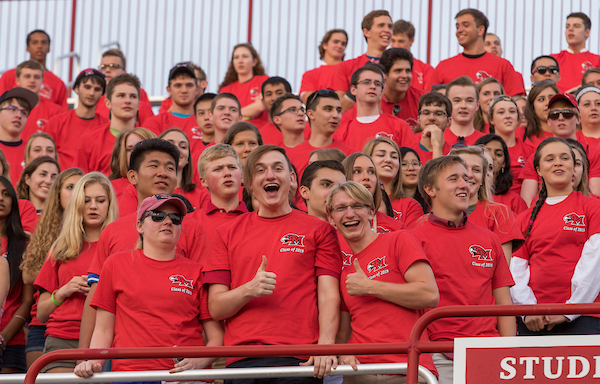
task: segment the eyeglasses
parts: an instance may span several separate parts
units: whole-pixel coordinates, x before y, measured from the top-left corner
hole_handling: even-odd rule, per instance
[[[28,117],[29,113],[27,110],[18,108],[14,106],[7,106],[9,107],[1,108],[0,110],[7,110],[15,114],[18,112],[20,112],[22,117]]]
[[[155,222],[162,222],[166,219],[167,215],[171,220],[174,225],[180,225],[183,219],[180,214],[161,212],[163,211],[148,211],[142,216],[141,220],[143,221],[146,217],[151,216],[152,220]]]
[[[421,167],[421,163],[420,161],[404,162],[404,160],[401,164],[402,167],[404,168],[408,168],[412,167],[416,169]]]
[[[321,89],[314,92],[307,98],[306,107],[307,109],[311,109],[312,105],[318,98],[319,97],[326,97],[335,98],[339,100],[339,96],[337,95],[333,89],[327,88],[329,89]]]
[[[332,211],[336,213],[343,213],[347,211],[348,207],[349,207],[355,212],[360,211],[367,208],[368,207],[364,204],[358,203],[353,203],[355,204],[343,205],[337,206],[332,208]]]
[[[565,110],[554,110],[549,112],[548,115],[548,119],[553,120],[558,120],[561,113],[563,117],[566,121],[567,120],[571,119],[577,115],[578,114],[574,111],[567,109]]]
[[[110,70],[122,69],[123,67],[122,65],[118,64],[114,64],[110,63],[112,64],[103,64],[99,65],[99,69],[101,70],[112,69]]]
[[[374,81],[370,79],[367,79],[357,82],[357,85],[362,84],[367,86],[371,86],[371,84],[376,85],[374,86],[379,87],[383,88],[383,84],[381,81],[377,80]]]
[[[433,114],[436,117],[442,117],[447,115],[448,114],[444,111],[439,111],[421,110],[419,113],[419,115],[427,117]]]
[[[556,66],[547,66],[549,67],[544,66],[540,66],[535,68],[534,69],[532,72],[533,75],[536,71],[537,72],[542,75],[543,75],[548,71],[552,74],[556,74],[559,72],[559,68]]]
[[[284,113],[288,112],[295,115],[298,114],[299,111],[303,113],[301,114],[305,114],[306,112],[304,107],[291,107],[287,109],[280,112],[277,116],[283,115]]]

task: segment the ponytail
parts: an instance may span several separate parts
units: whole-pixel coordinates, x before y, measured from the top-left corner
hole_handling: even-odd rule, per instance
[[[529,237],[533,224],[539,212],[547,197],[547,190],[546,185],[544,180],[542,178],[542,186],[540,190],[536,204],[532,212],[525,236],[526,238]]]

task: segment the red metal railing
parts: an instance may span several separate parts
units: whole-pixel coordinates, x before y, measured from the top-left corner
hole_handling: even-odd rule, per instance
[[[514,316],[557,314],[600,314],[600,304],[541,304],[533,305],[453,306],[437,308],[423,315],[413,327],[408,343],[325,345],[282,345],[260,346],[206,347],[177,347],[177,357],[241,357],[330,355],[351,354],[408,354],[407,384],[417,384],[420,353],[445,352],[452,352],[454,348],[454,341],[420,341],[420,337],[430,323],[443,317],[469,317]],[[157,358],[175,358],[173,347],[159,347],[157,348],[84,349],[60,350],[45,354],[33,363],[25,378],[24,384],[34,384],[39,371],[50,362],[58,360]]]

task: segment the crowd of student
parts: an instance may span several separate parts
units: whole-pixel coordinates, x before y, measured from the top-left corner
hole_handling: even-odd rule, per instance
[[[388,12],[380,9],[366,15],[361,26],[369,48],[363,56],[343,61],[348,34],[340,29],[328,31],[319,47],[323,65],[305,73],[298,96],[285,78],[267,76],[255,47],[245,42],[234,47],[229,68],[218,94],[206,93],[206,72],[192,63],[178,63],[168,72],[168,95],[156,117],[137,77],[126,72],[126,57],[114,48],[103,53],[99,69],[85,69],[76,78],[77,107],[66,111],[66,87],[44,64],[51,40],[43,30],[31,31],[26,42],[31,58],[0,77],[0,236],[4,257],[0,258],[0,297],[5,302],[0,313],[1,373],[24,372],[41,354],[64,348],[81,348],[405,342],[413,325],[423,311],[450,305],[580,303],[599,302],[600,200],[600,57],[584,49],[592,24],[583,12],[568,15],[565,33],[569,50],[536,58],[531,65],[532,88],[526,94],[521,75],[503,58],[499,37],[487,32],[489,21],[480,11],[468,8],[456,14],[456,37],[465,51],[432,67],[414,58],[409,49],[415,38],[412,23],[401,20],[393,24]],[[598,316],[548,315],[542,316],[454,319],[437,320],[423,337],[432,340],[452,340],[456,337],[600,333]],[[309,356],[227,359],[227,367],[314,365],[314,378],[279,382],[318,382],[339,364],[406,362],[403,355]],[[216,359],[113,360],[112,370],[193,369],[209,367]],[[57,361],[45,367],[45,372],[73,372],[85,378],[102,369],[103,361]],[[452,383],[452,354],[421,355],[421,364],[437,374],[441,383]],[[346,383],[404,382],[404,375],[345,376]]]

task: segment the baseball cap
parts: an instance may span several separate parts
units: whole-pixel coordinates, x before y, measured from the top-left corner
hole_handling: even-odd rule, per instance
[[[103,93],[101,94],[104,94],[106,89],[106,78],[104,74],[100,71],[96,69],[92,68],[87,68],[89,69],[85,69],[79,73],[74,83],[74,88],[78,86],[85,78],[95,75],[99,77],[101,85],[103,89]]]
[[[176,207],[180,214],[183,218],[187,213],[187,209],[183,201],[179,198],[164,194],[158,194],[144,199],[138,210],[137,215],[137,221],[141,221],[142,216],[147,212],[154,210],[160,207],[165,204],[170,204]]]
[[[196,79],[195,71],[192,67],[185,63],[178,63],[170,70],[168,79],[169,81],[181,74],[185,74],[190,76],[195,79]]]
[[[578,104],[575,97],[569,93],[558,93],[554,95],[551,98],[548,103],[548,107],[549,107],[555,102],[560,100],[564,100],[570,104],[579,111]]]
[[[28,89],[20,87],[15,87],[3,93],[0,97],[0,103],[1,103],[8,99],[13,98],[20,98],[28,102],[30,106],[30,111],[38,104],[39,100],[39,96],[34,92]]]

